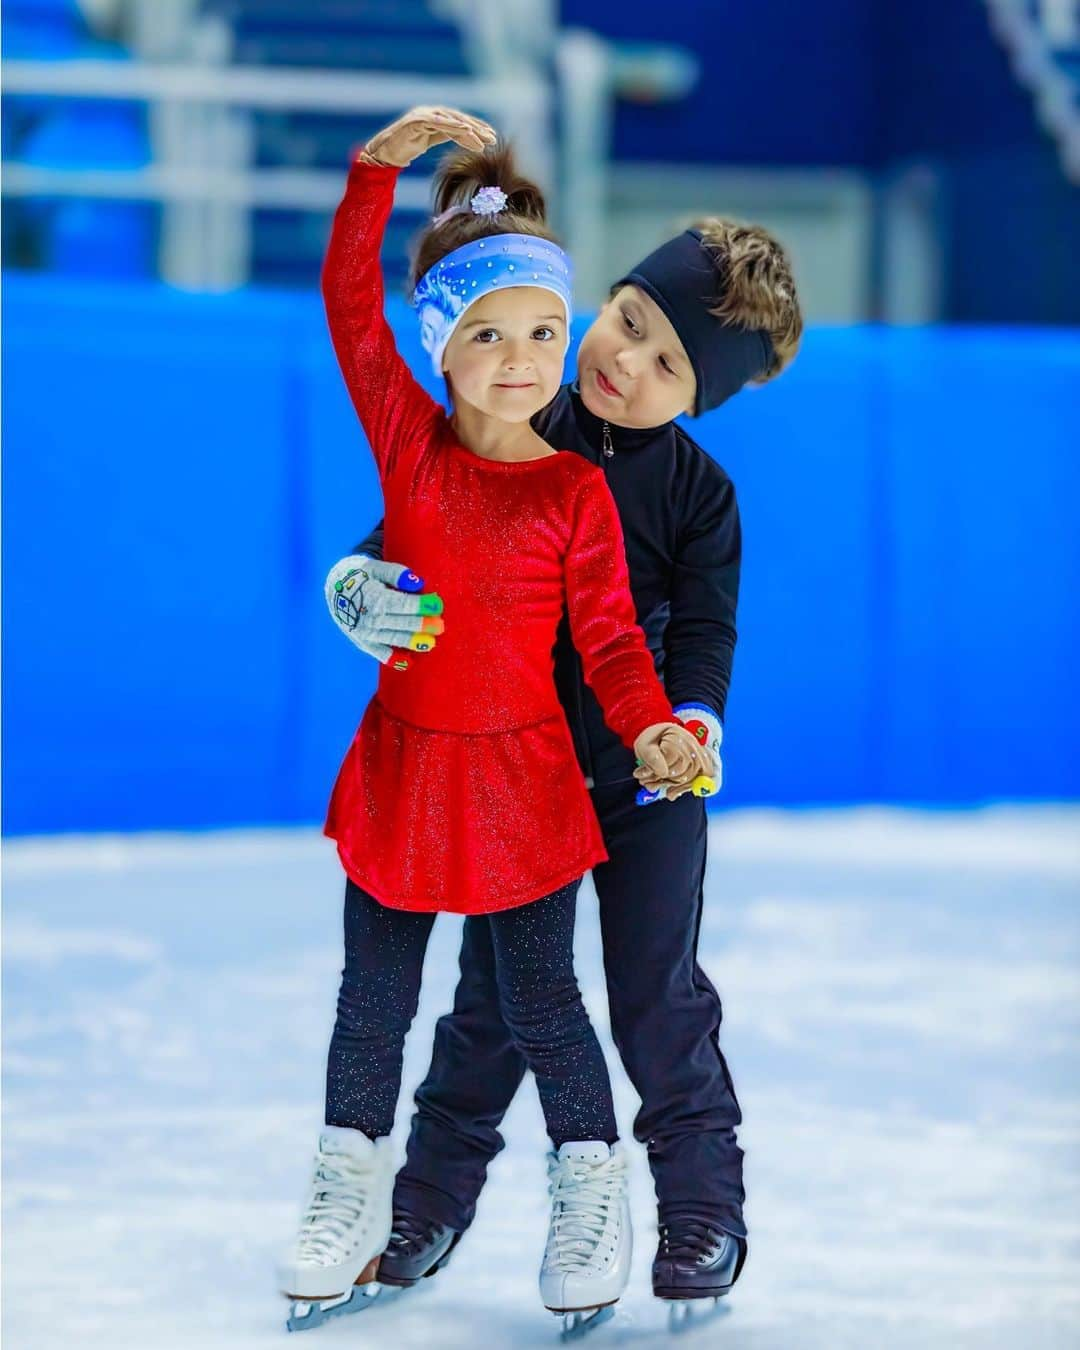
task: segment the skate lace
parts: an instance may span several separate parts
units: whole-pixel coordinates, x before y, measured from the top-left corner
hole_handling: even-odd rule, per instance
[[[679,1259],[687,1257],[697,1261],[710,1257],[718,1244],[722,1241],[724,1234],[708,1223],[701,1220],[686,1219],[680,1221],[674,1233],[670,1225],[661,1225],[659,1229],[660,1246],[663,1256]]]
[[[615,1156],[598,1163],[589,1163],[569,1158],[551,1163],[549,1191],[553,1200],[552,1228],[549,1244],[549,1255],[562,1268],[579,1268],[587,1265],[593,1257],[606,1229],[611,1212],[621,1201],[625,1184],[625,1159]]]
[[[302,1219],[297,1248],[301,1260],[335,1263],[345,1255],[348,1249],[346,1238],[366,1209],[374,1168],[374,1160],[359,1159],[344,1153],[331,1153],[320,1151],[317,1156],[314,1172],[312,1198]]]

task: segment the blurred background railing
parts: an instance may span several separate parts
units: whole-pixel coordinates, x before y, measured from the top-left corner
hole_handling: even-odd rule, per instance
[[[1080,182],[1080,7],[1075,0],[986,0],[993,29],[1011,54],[1013,69],[1017,77],[1032,93],[1040,123],[1058,142],[1063,170],[1072,182]]]
[[[254,280],[290,284],[310,283],[321,257],[326,215],[339,197],[341,168],[351,148],[406,107],[420,102],[465,106],[493,120],[518,148],[524,165],[561,203],[561,225],[586,277],[598,273],[604,257],[605,170],[610,149],[611,104],[622,88],[653,101],[683,92],[698,76],[689,52],[655,43],[615,48],[580,30],[558,31],[548,0],[458,0],[444,3],[320,0],[302,5],[266,0],[100,0],[91,4],[15,1],[16,48],[91,42],[90,29],[112,32],[122,42],[95,56],[9,58],[4,64],[4,88],[21,122],[5,147],[4,192],[23,199],[97,199],[160,203],[158,270],[165,281],[202,290],[229,288]],[[408,174],[399,195],[395,235],[415,230],[430,198],[427,179]],[[147,232],[147,213],[76,213],[58,210],[53,242],[58,246],[72,215],[82,215],[86,232],[122,218],[139,241]],[[146,267],[146,246],[127,257],[127,267]],[[400,274],[404,247],[387,249]],[[102,167],[103,150],[118,162]],[[558,157],[558,144],[575,152]]]
[[[810,330],[792,372],[695,424],[693,434],[735,477],[747,532],[740,644],[730,710],[730,775],[723,802],[959,801],[1079,794],[1077,472],[1080,0],[836,0],[827,6],[602,0],[6,0],[3,10],[4,499],[6,828],[18,831],[313,819],[372,678],[321,615],[321,575],[379,514],[379,499],[325,335],[314,286],[349,150],[411,102],[454,102],[495,120],[549,190],[556,221],[576,259],[583,319],[625,267],[691,214],[720,213],[761,220],[791,249]],[[426,211],[431,159],[403,176],[384,256],[392,297],[404,276],[408,243]],[[407,310],[395,297],[390,310],[404,350],[423,369]],[[236,580],[254,570],[252,608],[236,611]]]
[[[802,274],[810,316],[824,321],[1071,320],[1080,308],[1076,285],[1061,287],[1064,254],[1002,286],[994,264],[1022,228],[1053,242],[1075,218],[1075,185],[1080,179],[1080,51],[1076,0],[956,0],[945,8],[922,0],[866,8],[848,0],[812,12],[774,4],[728,10],[719,24],[707,3],[682,3],[667,20],[653,5],[518,0],[9,0],[4,9],[4,243],[8,263],[79,275],[160,276],[170,283],[207,291],[257,282],[309,286],[317,273],[329,213],[347,151],[390,115],[417,100],[459,103],[494,119],[518,142],[527,165],[551,191],[558,223],[577,259],[583,303],[598,303],[611,271],[631,261],[677,217],[721,202],[731,214],[758,217],[788,239]],[[426,204],[426,169],[406,177],[386,253],[392,275],[402,275],[405,246]]]

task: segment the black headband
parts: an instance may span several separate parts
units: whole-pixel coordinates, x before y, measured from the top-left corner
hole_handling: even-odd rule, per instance
[[[618,283],[636,285],[658,304],[671,323],[687,353],[697,381],[695,417],[723,403],[742,388],[746,382],[764,374],[773,360],[772,342],[765,330],[749,330],[727,325],[708,312],[722,289],[722,279],[715,257],[703,243],[700,231],[688,230],[661,245]]]

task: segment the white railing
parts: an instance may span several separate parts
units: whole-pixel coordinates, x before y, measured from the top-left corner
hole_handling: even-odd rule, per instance
[[[261,205],[323,212],[335,204],[343,187],[340,173],[254,169],[251,109],[280,109],[392,115],[415,103],[434,102],[466,105],[487,116],[518,144],[529,171],[550,182],[551,93],[546,83],[517,76],[513,80],[455,77],[436,79],[394,75],[216,65],[175,65],[74,60],[69,62],[7,61],[0,68],[4,92],[42,97],[142,101],[151,107],[152,164],[127,170],[64,169],[9,162],[4,165],[3,192],[17,196],[69,196],[158,201],[166,205],[159,263],[162,276],[173,284],[199,289],[225,289],[245,283],[250,274],[250,209]],[[428,202],[428,184],[406,180],[397,197],[402,204],[421,210]]]
[[[212,103],[258,108],[295,109],[370,113],[418,103],[451,102],[497,105],[505,116],[514,117],[510,102],[523,102],[521,118],[532,118],[536,112],[536,85],[522,87],[520,80],[461,77],[437,77],[281,67],[178,65],[79,59],[66,61],[7,60],[1,66],[5,92],[44,96]]]
[[[122,27],[135,61],[6,61],[0,69],[5,92],[40,97],[140,101],[148,107],[151,163],[133,169],[57,168],[7,161],[3,167],[3,192],[15,197],[82,197],[158,202],[162,207],[158,270],[170,283],[194,289],[226,289],[243,284],[250,276],[252,210],[263,207],[327,212],[341,196],[341,173],[302,169],[255,168],[253,111],[269,109],[394,116],[415,103],[461,105],[488,117],[517,146],[523,167],[551,194],[554,220],[576,263],[579,301],[591,306],[604,296],[613,105],[621,93],[658,102],[683,96],[698,78],[697,61],[687,50],[654,43],[619,49],[586,30],[558,30],[555,0],[432,0],[432,7],[459,25],[473,75],[455,77],[231,65],[231,29],[218,19],[199,14],[197,0],[80,0],[100,22]],[[429,201],[429,183],[408,177],[398,185],[398,204],[421,211]]]
[[[1070,181],[1080,184],[1080,107],[1077,102],[1077,85],[1055,61],[1054,51],[1075,44],[1080,33],[1080,5],[1074,0],[995,0],[984,0],[994,33],[1010,53],[1013,68],[1018,80],[1031,91],[1039,121],[1057,141],[1063,170]]]
[[[1080,0],[1037,0],[1037,17],[1047,39],[1054,48],[1065,48],[1080,44]]]

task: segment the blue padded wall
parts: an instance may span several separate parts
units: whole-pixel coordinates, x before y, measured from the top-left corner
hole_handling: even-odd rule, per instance
[[[381,511],[376,477],[340,379],[315,296],[252,291],[216,298],[184,296],[155,285],[79,283],[9,273],[5,282],[3,566],[5,827],[9,832],[184,827],[318,819],[337,765],[373,686],[374,670],[331,628],[320,587],[328,565],[360,539]],[[1080,793],[1078,545],[1080,334],[1072,331],[813,329],[794,368],[775,384],[745,393],[695,426],[694,435],[731,472],[739,491],[746,540],[739,644],[728,715],[725,805],[1069,797]],[[410,316],[400,301],[390,311],[413,368],[424,369]]]

